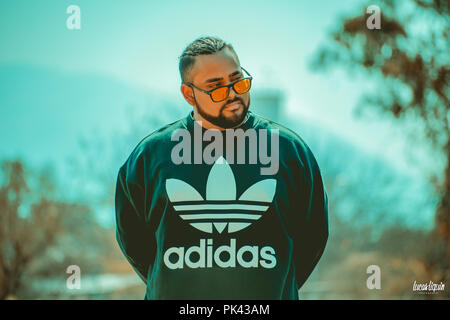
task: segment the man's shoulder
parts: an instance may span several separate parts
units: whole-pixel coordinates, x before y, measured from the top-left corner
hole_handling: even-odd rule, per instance
[[[184,121],[184,118],[177,120],[162,127],[152,132],[142,139],[136,147],[151,147],[155,144],[164,143],[171,140],[171,136],[175,130],[180,129],[186,129]]]
[[[264,117],[254,113],[253,114],[255,117],[257,124],[257,128],[260,129],[277,130],[280,140],[280,142],[294,143],[303,147],[307,147],[307,145],[300,135],[293,130],[277,122]]]
[[[185,129],[184,118],[181,118],[158,129],[150,133],[146,136],[135,146],[134,150],[130,154],[129,158],[137,158],[141,157],[146,154],[150,153],[155,154],[155,152],[163,151],[164,147],[168,145],[171,140],[172,133],[178,129]]]
[[[276,122],[260,116],[259,115],[255,115],[258,122],[257,127],[271,129],[269,130],[277,129],[279,138],[279,142],[280,156],[282,152],[284,158],[291,158],[299,161],[305,167],[313,167],[318,170],[318,165],[314,155],[312,151],[309,146],[302,137],[293,130],[288,128],[287,127]]]

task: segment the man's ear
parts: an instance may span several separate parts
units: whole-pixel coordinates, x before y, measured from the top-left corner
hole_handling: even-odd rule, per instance
[[[193,94],[193,89],[187,85],[186,84],[182,84],[181,87],[181,91],[185,99],[191,106],[195,107],[196,105],[195,100]]]

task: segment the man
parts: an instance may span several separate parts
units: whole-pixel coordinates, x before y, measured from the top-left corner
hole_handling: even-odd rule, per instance
[[[311,151],[303,140],[291,130],[249,111],[252,76],[241,66],[237,55],[231,45],[212,37],[202,37],[189,44],[180,57],[181,93],[193,109],[185,118],[169,124],[145,137],[136,147],[119,171],[116,193],[117,240],[125,256],[146,285],[146,299],[298,299],[298,290],[306,281],[323,253],[328,237],[328,200],[318,165]]]

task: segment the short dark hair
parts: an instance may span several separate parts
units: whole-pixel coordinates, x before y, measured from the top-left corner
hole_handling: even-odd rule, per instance
[[[207,36],[198,38],[190,43],[183,51],[179,59],[179,69],[180,75],[182,82],[186,81],[188,73],[193,66],[195,61],[195,56],[202,55],[212,54],[220,51],[226,47],[232,50],[238,61],[239,61],[236,53],[234,49],[231,44],[226,42],[219,38]]]

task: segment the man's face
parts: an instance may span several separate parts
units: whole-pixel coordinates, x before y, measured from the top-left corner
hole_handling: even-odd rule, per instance
[[[242,94],[237,94],[231,87],[228,96],[225,100],[218,102],[212,101],[210,95],[193,88],[182,85],[186,87],[182,89],[183,93],[188,102],[193,105],[197,112],[200,116],[214,125],[223,128],[230,128],[240,124],[244,119],[247,113],[250,102],[250,96],[249,92]],[[231,49],[225,48],[219,52],[213,54],[196,56],[194,65],[190,72],[188,81],[192,83],[199,88],[208,91],[220,86],[227,85],[245,76],[244,75],[236,58]],[[190,95],[190,99],[185,95]]]

